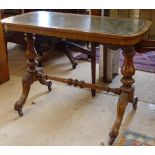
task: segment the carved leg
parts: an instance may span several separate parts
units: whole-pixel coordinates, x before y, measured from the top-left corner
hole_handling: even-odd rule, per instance
[[[123,76],[121,79],[121,83],[123,84],[120,89],[121,89],[121,94],[118,101],[117,110],[117,117],[112,129],[109,135],[110,136],[109,145],[112,145],[114,141],[118,135],[118,134],[121,124],[128,101],[129,102],[133,103],[133,108],[136,109],[137,105],[138,98],[136,97],[134,97],[134,85],[133,87],[134,79],[131,77],[135,74],[135,70],[133,62],[133,58],[135,54],[134,48],[132,47],[127,47],[129,48],[124,48],[123,52],[124,58],[124,62],[121,69],[121,72]]]
[[[75,69],[77,65],[77,63],[71,52],[71,49],[70,51],[68,44],[67,46],[67,42],[65,43],[66,42],[63,43],[62,41],[63,46],[65,47],[64,51],[67,56],[72,64],[73,69]]]
[[[117,117],[115,121],[111,131],[109,135],[110,136],[109,145],[112,145],[115,140],[115,139],[118,135],[119,129],[121,125],[121,124],[125,111],[128,101],[128,93],[122,92],[118,100],[117,107]]]
[[[93,43],[91,43],[91,72],[92,80],[92,84],[95,84],[96,82],[96,45]],[[95,96],[96,94],[96,90],[95,89],[91,89],[92,96]]]
[[[23,78],[22,83],[22,85],[23,89],[22,94],[20,98],[15,104],[14,106],[14,110],[18,111],[19,115],[22,116],[23,115],[22,108],[24,104],[25,103],[29,93],[30,87],[33,82],[33,74],[29,73],[27,73],[27,75]]]
[[[34,38],[33,34],[26,34],[25,36],[25,40],[27,44],[26,56],[27,60],[27,73],[25,77],[23,78],[22,83],[23,87],[23,91],[21,96],[19,100],[15,103],[14,108],[19,114],[21,116],[23,115],[22,108],[24,104],[25,103],[29,93],[30,89],[30,87],[33,82],[38,80],[41,84],[49,86],[48,87],[49,91],[51,91],[51,84],[52,84],[49,80],[49,82],[46,81],[42,68],[39,68],[38,65],[38,61],[36,59],[37,54],[35,49],[34,46],[34,42],[35,38]]]

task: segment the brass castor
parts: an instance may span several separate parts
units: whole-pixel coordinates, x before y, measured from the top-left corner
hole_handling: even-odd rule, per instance
[[[73,69],[76,69],[77,63],[74,63],[72,66]]]
[[[133,101],[133,109],[136,110],[137,108],[138,97],[135,97]]]
[[[50,80],[48,83],[48,87],[49,93],[52,89],[51,87],[52,83]]]

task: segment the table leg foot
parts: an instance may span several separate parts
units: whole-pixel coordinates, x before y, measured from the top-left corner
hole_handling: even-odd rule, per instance
[[[113,144],[115,140],[115,136],[111,135],[109,140],[108,143],[110,145],[112,145]]]
[[[29,93],[30,87],[33,81],[33,74],[29,73],[28,72],[24,78],[23,77],[22,83],[22,87],[23,89],[22,94],[19,100],[15,103],[14,107],[14,111],[15,110],[18,112],[19,116],[23,116],[22,108],[25,103]]]
[[[49,92],[52,90],[51,85],[52,87],[52,82],[50,81],[48,81],[48,88]]]
[[[92,84],[95,84],[96,82],[96,46],[98,46],[94,43],[91,43],[91,70]],[[95,89],[91,89],[91,92],[93,97],[96,96],[96,90]]]
[[[94,98],[96,95],[96,90],[95,89],[91,89],[91,93]]]
[[[75,69],[76,69],[77,63],[73,63],[75,64],[72,64],[72,68]]]
[[[23,115],[22,109],[21,109],[17,111],[19,112],[18,113],[21,118]]]
[[[14,110],[18,112],[19,116],[23,116],[22,108],[22,104],[23,104],[21,100],[20,100],[16,102],[14,106]]]
[[[41,84],[44,85],[48,86],[49,93],[52,89],[51,86],[52,86],[52,82],[51,81],[47,81],[44,76],[44,73],[39,73],[36,75],[40,77],[38,79]]]
[[[112,145],[117,137],[119,132],[120,127],[122,122],[125,111],[128,101],[128,93],[124,92],[122,92],[118,100],[117,107],[117,116],[113,126],[109,134],[110,139],[109,140],[109,145]]]
[[[138,97],[134,97],[133,104],[133,109],[136,110],[137,108]]]

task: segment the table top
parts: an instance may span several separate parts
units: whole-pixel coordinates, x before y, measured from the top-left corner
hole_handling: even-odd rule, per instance
[[[144,35],[149,29],[151,25],[151,22],[146,20],[136,19],[118,18],[94,16],[63,13],[50,12],[46,11],[38,11],[34,12],[25,13],[20,15],[14,16],[1,20],[1,21],[5,28],[10,30],[26,32],[39,34],[71,39],[76,39],[81,40],[101,43],[105,44],[124,45],[133,45],[139,42]]]

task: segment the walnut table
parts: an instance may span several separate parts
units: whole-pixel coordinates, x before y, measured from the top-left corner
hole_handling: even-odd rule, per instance
[[[133,87],[134,80],[132,76],[135,74],[135,70],[133,62],[133,58],[135,54],[134,46],[142,40],[144,36],[148,31],[151,26],[151,22],[146,20],[136,19],[122,19],[107,17],[103,17],[84,15],[77,15],[51,12],[41,11],[26,13],[12,17],[7,18],[2,20],[2,25],[4,29],[15,31],[25,32],[25,39],[27,46],[26,54],[27,62],[27,74],[23,78],[22,83],[23,87],[23,91],[21,96],[19,100],[15,103],[14,109],[18,111],[19,115],[21,116],[23,115],[22,108],[27,99],[28,95],[31,85],[34,81],[38,81],[42,84],[48,86],[49,92],[51,89],[51,81],[46,80],[54,80],[72,85],[76,87],[84,88],[91,88],[93,97],[95,94],[95,90],[101,90],[114,93],[119,95],[117,106],[117,114],[116,119],[112,128],[109,135],[110,137],[109,144],[112,145],[115,139],[118,135],[119,130],[125,111],[126,107],[129,102],[133,104],[133,108],[136,109],[137,105],[138,98],[134,96],[134,85]],[[81,81],[70,79],[66,79],[45,75],[42,68],[38,67],[38,63],[36,59],[36,51],[34,48],[34,43],[35,39],[34,34],[46,35],[56,37],[86,41],[91,42],[91,48],[92,70],[95,71],[95,49],[98,44],[103,44],[107,46],[112,49],[122,48],[124,57],[124,62],[121,69],[122,76],[121,81],[122,85],[118,88],[113,88],[97,86],[95,83],[95,76],[96,75],[92,74],[92,84]]]

